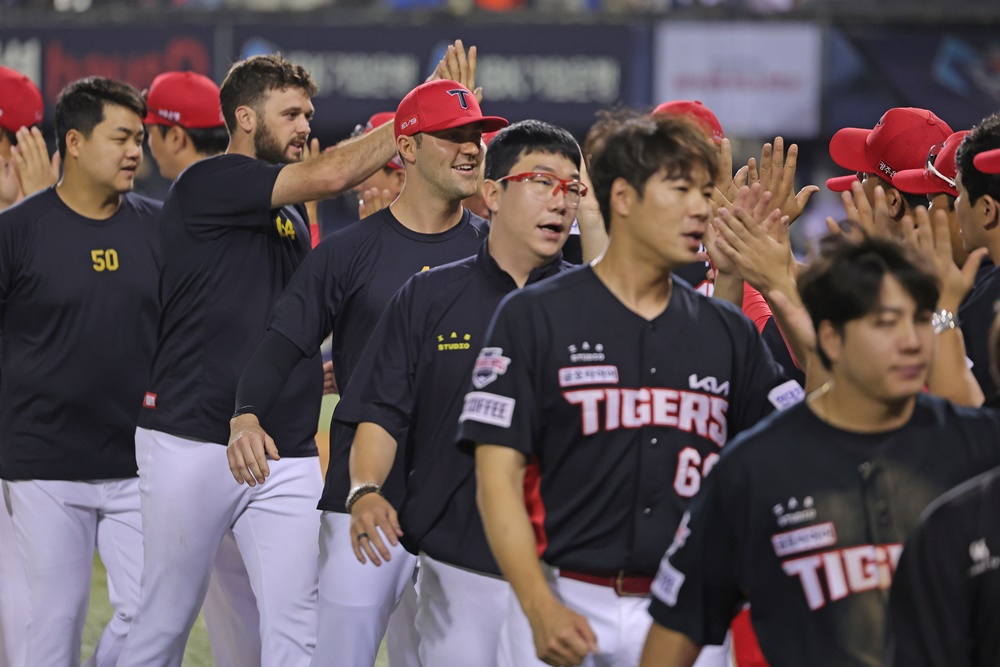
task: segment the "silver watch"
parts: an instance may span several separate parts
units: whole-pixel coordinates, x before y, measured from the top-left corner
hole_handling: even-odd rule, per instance
[[[952,312],[945,309],[942,309],[935,312],[932,316],[931,322],[935,334],[940,334],[949,330],[958,328],[959,322],[956,315]]]

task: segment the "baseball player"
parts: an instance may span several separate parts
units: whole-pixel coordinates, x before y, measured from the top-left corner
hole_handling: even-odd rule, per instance
[[[422,665],[468,664],[483,667],[495,665],[499,630],[506,613],[509,590],[489,550],[475,503],[474,458],[454,447],[456,425],[471,370],[493,311],[506,294],[560,272],[568,266],[559,256],[586,188],[580,181],[581,151],[569,132],[540,121],[523,121],[498,132],[486,155],[484,196],[491,211],[489,239],[473,257],[413,276],[387,306],[355,371],[355,382],[337,409],[337,420],[357,426],[350,458],[351,484],[354,489],[350,541],[360,561],[381,564],[401,535],[408,552],[419,553],[421,580],[416,623]],[[393,464],[397,448],[394,433],[404,433],[408,484],[399,512],[378,492]]]
[[[482,133],[506,126],[504,118],[485,116],[470,90],[454,80],[438,80],[418,86],[401,101],[393,123],[397,149],[405,165],[406,179],[401,195],[387,208],[325,239],[299,270],[275,308],[267,334],[245,370],[238,386],[229,453],[232,472],[237,480],[266,490],[273,482],[260,485],[281,461],[267,462],[265,455],[276,458],[269,434],[282,426],[268,417],[268,409],[291,369],[303,358],[315,354],[328,332],[333,331],[333,368],[343,397],[350,397],[355,369],[380,315],[395,293],[414,273],[474,255],[486,235],[487,222],[465,210],[460,203],[477,189]],[[384,568],[363,567],[356,559],[349,539],[351,522],[343,503],[352,493],[348,465],[354,430],[335,421],[331,426],[331,457],[320,506],[323,511],[320,538],[320,632],[313,665],[372,667],[391,613],[402,599],[387,636],[390,661],[397,665],[418,665],[413,627],[416,599],[412,583],[416,558],[398,545]],[[381,490],[394,506],[398,506],[404,491],[403,463],[409,455],[402,448]]]
[[[611,121],[589,167],[597,199],[610,231],[609,246],[600,261],[512,294],[500,304],[473,369],[472,384],[461,413],[460,440],[475,447],[479,505],[491,551],[514,591],[500,639],[498,662],[500,666],[636,664],[649,621],[646,610],[651,579],[688,502],[697,492],[730,436],[754,424],[772,405],[799,399],[801,388],[787,384],[752,324],[732,305],[697,294],[685,283],[671,279],[671,270],[694,261],[711,214],[717,151],[691,122],[673,117],[637,117]],[[533,532],[523,497],[523,481],[529,461],[539,469],[539,520]]]
[[[192,72],[163,72],[155,78],[144,94],[147,106],[146,124],[148,146],[162,176],[172,181],[194,162],[223,153],[228,145],[229,137],[221,111],[218,86],[208,77]],[[226,532],[220,544],[202,610],[204,614],[210,640],[213,662],[216,667],[252,667],[260,664],[259,616],[255,599],[244,564],[231,530]]]
[[[816,330],[818,353],[832,380],[805,402],[768,419],[733,442],[721,458],[682,523],[653,583],[652,626],[643,655],[642,667],[692,665],[702,645],[719,642],[742,603],[749,600],[753,625],[765,658],[773,665],[881,665],[886,594],[905,539],[914,529],[921,511],[941,492],[1000,461],[1000,416],[961,408],[923,392],[935,348],[934,334],[948,326],[932,317],[939,295],[937,272],[917,251],[891,240],[865,239],[856,243],[839,236],[829,239],[822,253],[800,278],[801,297]]]
[[[979,382],[987,402],[995,402],[998,395],[997,385],[989,370],[988,333],[995,314],[994,304],[1000,297],[1000,269],[995,266],[1000,259],[1000,231],[996,228],[1000,217],[1000,174],[984,172],[976,166],[977,155],[1000,147],[1000,115],[993,115],[983,121],[966,135],[958,148],[957,165],[955,211],[966,250],[985,247],[993,266],[981,277],[973,291],[957,312],[968,355],[972,362],[972,371]]]
[[[155,225],[159,204],[130,193],[142,156],[144,104],[138,91],[125,83],[93,77],[73,82],[60,93],[55,110],[56,135],[65,173],[60,183],[0,213],[0,322],[3,330],[2,381],[0,385],[0,461],[4,499],[29,593],[15,614],[24,620],[21,666],[79,665],[95,546],[106,566],[114,614],[87,665],[115,666],[138,601],[142,548],[140,504],[132,435],[155,339],[157,266]],[[7,561],[11,544],[5,543],[0,558]]]
[[[911,193],[893,186],[893,178],[898,171],[913,169],[924,169],[928,152],[932,147],[945,141],[952,133],[951,128],[931,111],[917,108],[891,108],[883,115],[874,129],[844,128],[834,134],[829,145],[830,156],[838,165],[858,174],[870,202],[874,205],[874,189],[881,185],[885,190],[890,215],[897,223],[906,215],[912,215],[916,207],[926,203],[924,195]],[[842,177],[835,182],[834,189],[850,190],[851,177]]]
[[[0,211],[20,200],[24,194],[21,178],[12,158],[12,150],[17,144],[17,132],[22,128],[29,128],[42,120],[43,106],[41,93],[31,80],[12,69],[0,66]],[[23,649],[27,618],[22,612],[25,607],[28,593],[18,550],[10,546],[0,561],[0,663],[12,665],[24,664]],[[15,540],[9,515],[0,507],[0,544],[13,545]]]
[[[160,221],[163,256],[160,284],[160,322],[155,354],[136,433],[136,455],[141,484],[145,555],[140,604],[120,666],[180,665],[187,637],[203,601],[218,547],[228,529],[233,531],[259,606],[262,665],[308,665],[315,644],[318,517],[313,508],[322,486],[314,436],[323,384],[320,360],[316,355],[299,364],[267,418],[275,420],[274,436],[283,456],[268,487],[248,488],[227,484],[226,428],[240,371],[263,335],[270,309],[311,246],[308,228],[297,203],[333,196],[353,186],[391,158],[392,145],[385,129],[340,145],[313,160],[299,161],[308,136],[315,85],[304,69],[277,56],[256,56],[234,64],[220,89],[221,105],[231,141],[226,154],[193,163],[174,182]]]

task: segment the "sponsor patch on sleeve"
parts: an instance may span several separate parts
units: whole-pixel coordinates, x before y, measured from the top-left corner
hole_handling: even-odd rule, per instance
[[[792,406],[800,402],[804,399],[805,395],[804,391],[797,381],[790,380],[773,388],[768,394],[769,401],[779,410],[783,410]]]
[[[652,586],[651,591],[659,600],[672,607],[676,605],[679,592],[685,580],[685,575],[678,570],[670,563],[668,558],[662,558],[660,565]]]
[[[482,349],[475,362],[473,372],[473,384],[477,389],[481,389],[493,382],[501,375],[505,374],[512,359],[504,356],[502,348],[488,347]]]
[[[463,410],[459,422],[470,421],[475,421],[500,427],[507,428],[511,426],[514,408],[516,403],[515,399],[486,392],[471,392],[466,395]]]

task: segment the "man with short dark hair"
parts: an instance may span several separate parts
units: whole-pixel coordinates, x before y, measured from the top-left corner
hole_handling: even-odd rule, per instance
[[[195,162],[178,177],[165,204],[160,224],[163,258],[160,285],[160,324],[152,370],[136,432],[136,455],[141,483],[145,552],[142,594],[132,633],[121,657],[121,667],[180,666],[187,638],[203,600],[217,550],[225,532],[232,529],[256,595],[260,615],[261,665],[308,666],[316,640],[316,588],[319,522],[314,507],[321,488],[315,433],[323,383],[318,355],[299,364],[269,416],[282,456],[271,485],[254,489],[227,484],[226,428],[240,371],[264,333],[270,309],[312,245],[300,203],[337,195],[360,181],[391,158],[390,132],[385,129],[338,145],[312,160],[300,161],[308,138],[316,86],[304,68],[269,54],[234,63],[220,90],[221,107],[231,140],[226,154]],[[182,110],[162,107],[169,119]]]
[[[731,436],[752,425],[775,405],[798,399],[799,385],[780,387],[785,380],[754,327],[733,305],[696,294],[685,282],[673,280],[672,271],[695,260],[711,214],[718,152],[699,127],[680,117],[660,116],[609,119],[590,163],[590,175],[610,239],[605,254],[594,263],[513,293],[500,304],[476,362],[461,416],[460,441],[475,450],[479,506],[492,554],[514,590],[500,642],[498,664],[502,667],[537,665],[577,665],[636,664],[649,621],[646,610],[652,577],[687,504],[696,493]],[[524,481],[529,464],[540,471],[531,506],[542,508],[533,526],[524,502]],[[724,661],[722,648],[707,660]]]
[[[338,407],[337,420],[356,426],[350,461],[352,486],[385,482],[398,450],[406,453],[408,486],[398,510],[377,492],[358,497],[352,508],[352,543],[358,559],[379,565],[390,553],[382,535],[394,546],[400,536],[409,553],[419,554],[421,583],[416,623],[422,665],[466,664],[487,667],[495,665],[500,631],[510,592],[490,552],[475,504],[474,457],[455,448],[454,437],[468,379],[491,317],[502,297],[522,286],[535,283],[568,268],[559,255],[586,188],[579,180],[582,159],[575,139],[565,130],[533,119],[514,124],[496,133],[486,154],[484,198],[490,212],[490,236],[474,257],[412,276],[387,306],[355,371],[358,381]],[[396,433],[406,433],[405,441],[397,444]]]
[[[653,588],[652,625],[642,659],[642,667],[677,667],[693,665],[702,645],[720,641],[740,606],[749,601],[752,624],[765,658],[774,665],[839,665],[881,664],[886,595],[905,539],[913,531],[922,510],[943,491],[1000,461],[1000,417],[959,407],[923,392],[936,347],[932,316],[940,293],[935,268],[915,249],[892,240],[866,238],[857,243],[837,235],[827,240],[821,254],[799,279],[800,294],[816,331],[818,356],[832,379],[804,402],[759,424],[729,445],[691,507],[661,565]]]
[[[55,107],[55,124],[64,175],[58,184],[0,213],[0,319],[3,331],[2,380],[0,384],[0,462],[5,508],[13,523],[16,545],[5,544],[0,555],[5,560],[13,547],[21,554],[30,596],[19,613],[26,615],[24,665],[80,665],[82,632],[87,612],[95,546],[106,568],[114,613],[87,665],[115,666],[138,604],[143,541],[133,433],[155,340],[157,271],[156,226],[159,204],[130,193],[142,158],[144,103],[138,91],[124,83],[92,76],[70,84],[60,94]]]

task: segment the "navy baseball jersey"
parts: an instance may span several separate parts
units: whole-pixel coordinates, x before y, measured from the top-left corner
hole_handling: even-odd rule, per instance
[[[1000,298],[1000,267],[992,266],[980,269],[975,286],[962,305],[957,313],[965,344],[967,357],[973,362],[971,370],[983,391],[987,402],[991,401],[998,393],[990,371],[989,332],[996,314],[995,305]]]
[[[538,461],[545,537],[543,560],[559,568],[593,574],[625,572],[636,575],[653,575],[690,498],[696,494],[730,437],[755,423],[770,411],[771,402],[801,398],[799,385],[789,386],[750,321],[731,305],[699,295],[681,281],[675,281],[668,308],[650,321],[623,306],[587,265],[506,297],[498,310],[474,368],[461,417],[460,438],[464,444],[485,443],[513,448]]]
[[[156,222],[161,204],[134,194],[123,195],[119,210],[106,220],[92,220],[73,212],[51,187],[0,214],[0,327],[3,331],[2,382],[0,386],[0,461],[5,479],[97,480],[135,476],[134,431],[155,341],[158,266]]]
[[[764,655],[772,667],[807,665],[848,666],[881,665],[888,589],[906,538],[913,532],[925,507],[950,487],[1000,462],[1000,418],[997,413],[960,408],[930,395],[920,395],[907,425],[884,433],[852,433],[836,428],[819,419],[805,403],[776,415],[740,437],[727,449],[685,518],[654,582],[651,614],[660,625],[681,632],[700,645],[721,643],[735,613],[749,600],[752,623]]]
[[[487,542],[475,500],[476,487],[473,456],[454,447],[458,421],[472,368],[491,318],[499,302],[518,285],[495,261],[484,242],[476,256],[413,276],[390,303],[377,326],[357,368],[351,391],[338,406],[336,419],[355,425],[361,422],[375,423],[392,433],[407,433],[405,472],[408,486],[399,512],[404,546],[413,553],[423,552],[440,561],[480,572],[500,574]],[[528,285],[570,267],[559,259],[532,272]]]
[[[160,228],[163,263],[159,292],[161,308],[157,344],[147,393],[143,398],[139,426],[186,438],[225,445],[229,438],[228,422],[232,414],[236,388],[241,372],[264,335],[271,309],[311,247],[308,226],[300,206],[271,210],[272,189],[282,166],[239,155],[224,155],[199,161],[180,174],[164,204]],[[316,456],[315,440],[323,383],[319,353],[298,363],[270,413],[261,416],[283,457]]]
[[[1000,524],[996,510],[1000,505],[1000,469],[995,469],[959,485],[929,506],[917,531],[908,539],[894,579],[889,599],[887,655],[885,664],[889,667],[994,667],[1000,663]]]
[[[333,367],[343,401],[351,395],[354,370],[383,310],[403,284],[416,273],[474,255],[487,234],[488,222],[466,211],[458,224],[443,232],[435,234],[418,233],[404,226],[386,208],[323,240],[302,266],[275,307],[270,329],[288,339],[306,355],[315,354],[325,337],[333,332]],[[331,423],[330,444],[331,450],[325,490],[319,506],[323,510],[344,511],[344,501],[349,491],[349,454],[355,430],[335,420]],[[397,508],[402,497],[403,481],[400,455],[384,488],[386,495]],[[406,434],[394,434],[402,444]]]

